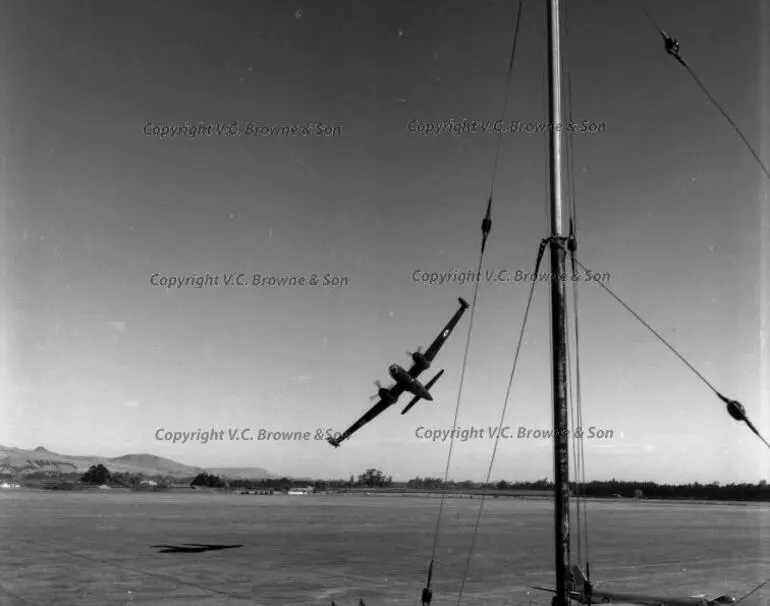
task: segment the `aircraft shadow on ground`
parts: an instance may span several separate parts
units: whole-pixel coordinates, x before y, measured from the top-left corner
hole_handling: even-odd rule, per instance
[[[226,545],[204,544],[188,544],[176,545],[154,545],[150,548],[160,549],[159,553],[200,553],[204,552],[238,548],[243,547],[243,545]]]

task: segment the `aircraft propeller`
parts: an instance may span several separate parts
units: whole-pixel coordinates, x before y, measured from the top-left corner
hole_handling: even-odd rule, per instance
[[[421,354],[423,350],[423,346],[418,346],[416,351],[415,353]],[[406,355],[411,358],[414,354],[412,352],[406,351]]]
[[[378,392],[371,396],[369,398],[370,401],[373,401],[379,398],[379,390],[382,389],[382,385],[380,381],[376,380],[374,383],[377,388],[378,388]]]

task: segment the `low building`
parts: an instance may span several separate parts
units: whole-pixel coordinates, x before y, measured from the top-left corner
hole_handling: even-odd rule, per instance
[[[293,487],[288,490],[288,495],[308,495],[312,494],[316,491],[313,486],[309,486],[305,487]]]

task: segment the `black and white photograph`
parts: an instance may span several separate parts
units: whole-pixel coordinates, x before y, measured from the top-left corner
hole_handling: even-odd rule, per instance
[[[616,604],[647,606],[770,606],[770,3],[765,0],[170,0],[0,0],[0,605],[533,606]]]

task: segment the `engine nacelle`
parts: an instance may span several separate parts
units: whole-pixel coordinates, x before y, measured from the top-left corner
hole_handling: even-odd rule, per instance
[[[412,361],[423,370],[429,369],[431,365],[430,361],[426,358],[424,354],[419,352],[411,354]]]
[[[382,400],[391,404],[395,403],[397,400],[389,390],[381,387],[378,391],[378,395]]]

